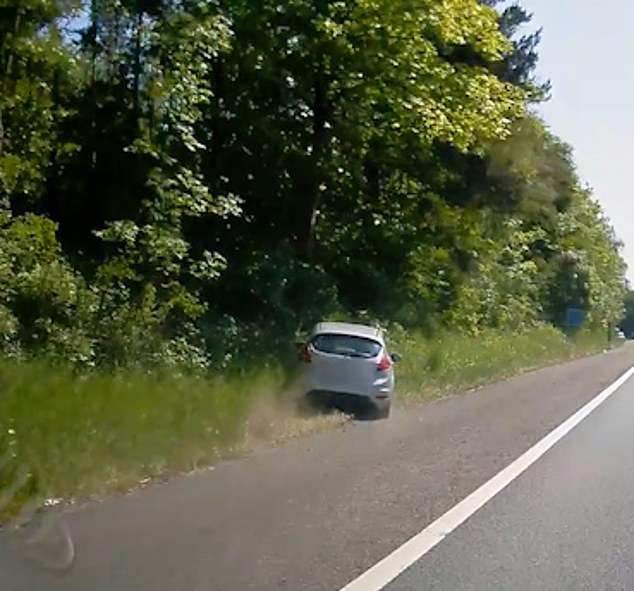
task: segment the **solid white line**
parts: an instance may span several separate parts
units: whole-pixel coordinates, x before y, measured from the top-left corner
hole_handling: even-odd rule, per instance
[[[393,552],[339,591],[380,591],[409,567],[432,549],[539,459],[630,379],[634,374],[634,366],[573,415],[557,427],[521,456],[470,495]]]

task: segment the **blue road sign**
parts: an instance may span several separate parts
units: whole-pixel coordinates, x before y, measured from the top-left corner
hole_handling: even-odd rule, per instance
[[[585,318],[585,311],[581,309],[569,308],[566,314],[566,326],[570,328],[578,328],[582,326],[584,322]]]

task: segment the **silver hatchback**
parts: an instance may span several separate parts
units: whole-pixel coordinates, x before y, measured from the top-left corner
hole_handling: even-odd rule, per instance
[[[388,418],[395,384],[393,363],[399,359],[398,354],[388,354],[383,332],[380,328],[358,324],[323,322],[314,327],[308,342],[303,345],[301,357],[304,364],[302,379],[305,394],[314,406],[334,408],[358,416],[377,418]]]

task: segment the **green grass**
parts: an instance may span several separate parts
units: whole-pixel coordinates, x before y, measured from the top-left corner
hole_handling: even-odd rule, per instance
[[[71,498],[125,489],[144,479],[171,472],[192,470],[207,465],[233,452],[243,438],[253,395],[270,391],[280,383],[274,373],[227,380],[175,375],[149,375],[141,373],[74,375],[70,370],[36,363],[5,363],[0,363],[0,449],[10,449],[11,459],[0,466],[0,490],[7,488],[20,470],[27,470],[32,477],[6,511],[14,513],[26,496]]]
[[[567,337],[560,331],[548,326],[544,326],[515,333],[492,330],[485,331],[476,336],[449,334],[442,335],[432,340],[410,333],[395,336],[392,348],[403,354],[403,361],[397,366],[398,392],[400,401],[405,404],[438,397],[449,392],[464,391],[532,369],[599,352],[608,346],[605,333],[583,332],[573,338]]]
[[[278,441],[341,424],[341,420],[299,419],[281,401],[283,375],[274,371],[228,378],[130,372],[115,375],[103,374],[76,375],[71,370],[41,363],[0,362],[0,516],[18,513],[28,499],[75,498],[127,489],[145,479],[200,468],[244,449],[245,442]],[[461,391],[532,368],[595,352],[607,346],[601,336],[585,334],[572,341],[550,327],[517,333],[486,332],[477,337],[446,335],[431,341],[412,334],[395,335],[393,347],[405,356],[398,368],[398,397],[401,402],[412,403],[442,395],[449,391]],[[10,491],[12,483],[21,483],[19,492]]]

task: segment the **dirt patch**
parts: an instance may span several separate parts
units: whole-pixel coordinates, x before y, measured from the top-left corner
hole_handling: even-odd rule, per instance
[[[282,393],[265,393],[257,397],[251,409],[245,431],[245,449],[250,450],[260,447],[274,445],[280,445],[292,439],[313,434],[341,427],[351,420],[349,416],[336,412],[322,414],[306,409],[300,402],[299,392],[292,390],[288,390]]]

